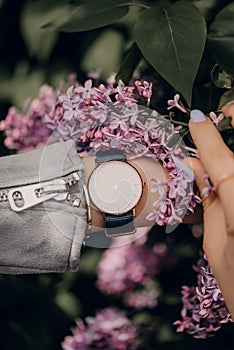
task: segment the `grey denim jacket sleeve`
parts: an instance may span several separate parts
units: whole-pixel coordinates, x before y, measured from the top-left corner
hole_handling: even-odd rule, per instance
[[[76,150],[75,143],[71,140],[64,142],[60,142],[44,147],[18,154],[4,157],[0,157],[0,274],[20,274],[74,271],[78,268],[81,250],[86,230],[86,212],[83,191],[83,172],[84,168],[83,163]],[[42,203],[30,206],[34,200]],[[14,210],[14,205],[22,211]],[[29,207],[21,210],[29,205]]]

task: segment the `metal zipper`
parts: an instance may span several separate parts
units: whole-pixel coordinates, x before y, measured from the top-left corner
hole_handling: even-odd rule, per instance
[[[58,178],[50,181],[29,185],[18,187],[13,188],[9,190],[5,189],[0,189],[0,202],[4,202],[8,201],[10,205],[12,210],[19,212],[48,200],[53,199],[57,201],[61,201],[66,200],[73,206],[80,207],[80,198],[76,197],[76,195],[69,192],[70,187],[78,183],[80,179],[80,175],[79,172],[75,172],[64,178]]]

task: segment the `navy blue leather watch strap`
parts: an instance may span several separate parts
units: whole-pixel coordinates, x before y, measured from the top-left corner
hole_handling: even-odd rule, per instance
[[[106,228],[105,232],[108,237],[112,237],[120,235],[129,234],[135,232],[134,222],[134,218],[133,209],[127,212],[119,215],[115,215],[107,213],[104,214]],[[99,164],[109,161],[117,160],[122,161],[126,161],[126,156],[123,150],[116,149],[112,149],[105,151],[100,150],[96,154],[96,159]]]
[[[133,210],[130,210],[130,211],[121,215],[114,215],[106,213],[105,216],[106,231],[105,231],[107,236],[111,237],[112,236],[128,234],[136,232],[135,231]]]
[[[126,160],[126,156],[124,151],[117,149],[112,148],[106,151],[103,151],[101,150],[96,153],[96,159],[98,163],[99,164],[103,163],[107,161],[114,160],[118,160],[122,161]]]

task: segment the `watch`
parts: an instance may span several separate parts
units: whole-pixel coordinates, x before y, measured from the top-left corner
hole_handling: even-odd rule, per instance
[[[143,189],[143,183],[140,175],[136,168],[127,163],[124,151],[116,149],[111,149],[107,151],[98,151],[96,154],[96,158],[97,166],[91,174],[89,178],[87,187],[89,196],[92,203],[97,209],[103,213],[106,228],[105,233],[108,237],[112,237],[135,233],[136,230],[134,225],[135,207],[141,198]]]

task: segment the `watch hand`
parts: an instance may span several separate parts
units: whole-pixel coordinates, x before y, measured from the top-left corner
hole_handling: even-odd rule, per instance
[[[128,203],[129,201],[129,195],[127,199],[126,194],[128,194],[132,195],[132,188],[128,181],[124,181],[123,183],[123,181],[119,183],[117,187],[118,187],[119,193],[122,198]],[[129,190],[130,188],[130,192]]]
[[[120,184],[116,185],[114,185],[114,189],[117,196],[118,198],[119,196],[122,197],[128,204],[128,200],[129,201],[123,193],[122,194],[123,190],[122,192],[119,187],[122,185]]]
[[[129,200],[129,199],[126,198],[123,194],[124,193],[119,192],[119,194],[128,204]]]

